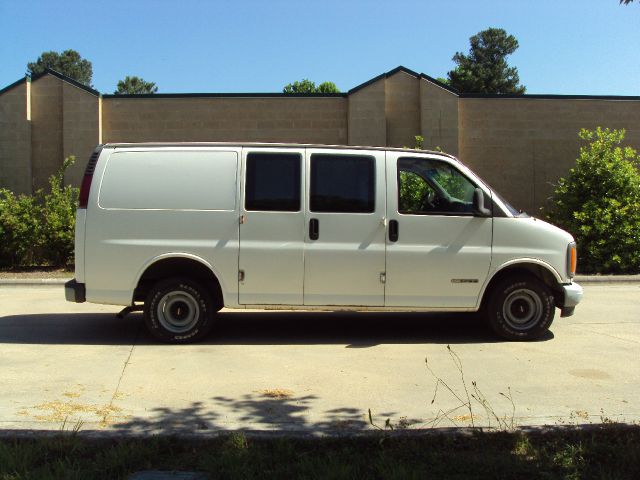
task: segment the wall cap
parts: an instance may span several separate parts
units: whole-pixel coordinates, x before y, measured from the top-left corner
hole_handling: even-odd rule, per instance
[[[461,93],[451,87],[424,73],[418,73],[403,66],[399,66],[391,70],[375,77],[345,92],[335,93],[299,93],[295,94],[279,93],[166,93],[144,94],[102,94],[98,91],[79,82],[61,73],[49,68],[38,74],[22,78],[0,90],[1,94],[17,86],[24,81],[36,81],[46,75],[52,75],[93,95],[100,97],[114,99],[163,98],[347,98],[351,95],[379,81],[401,72],[412,76],[418,79],[424,79],[444,89],[460,98],[483,99],[555,99],[578,100],[605,100],[636,101],[640,100],[640,96],[602,95],[575,95],[553,94],[501,94]]]

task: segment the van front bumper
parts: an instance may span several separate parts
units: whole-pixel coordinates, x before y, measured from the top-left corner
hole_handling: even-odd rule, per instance
[[[78,303],[82,303],[86,301],[86,293],[85,284],[79,283],[74,279],[73,279],[65,283],[65,297],[67,301],[72,302]]]
[[[562,285],[563,293],[563,302],[560,306],[561,312],[561,317],[567,317],[573,315],[575,308],[580,302],[583,296],[583,288],[579,284],[575,283],[568,284]]]

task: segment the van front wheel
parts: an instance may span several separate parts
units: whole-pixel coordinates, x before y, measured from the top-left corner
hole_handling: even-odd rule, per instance
[[[173,343],[187,343],[199,340],[209,332],[213,321],[214,308],[211,296],[198,282],[187,278],[169,278],[158,282],[151,288],[144,304],[144,317],[146,326],[152,335],[162,341]]]
[[[497,335],[508,340],[530,340],[539,338],[548,330],[553,321],[555,312],[554,298],[547,286],[533,276],[518,276],[505,279],[496,285],[491,295],[486,313],[490,325]]]

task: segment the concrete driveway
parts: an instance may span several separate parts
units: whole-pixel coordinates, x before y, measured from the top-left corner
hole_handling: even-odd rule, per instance
[[[115,317],[118,307],[66,303],[61,286],[0,286],[0,429],[72,429],[141,432],[187,431],[194,433],[229,429],[319,431],[345,431],[370,428],[367,413],[370,408],[375,422],[382,427],[388,417],[395,426],[416,427],[497,424],[496,416],[510,424],[529,425],[601,422],[605,420],[640,421],[640,284],[585,285],[585,298],[574,317],[556,320],[548,337],[535,343],[498,342],[472,315],[359,313],[221,312],[218,330],[204,343],[185,346],[157,345],[145,331],[140,313],[121,320]],[[470,395],[485,395],[487,410],[472,398],[472,410],[460,406],[466,401],[465,384]],[[461,360],[464,382],[456,365],[455,354]]]

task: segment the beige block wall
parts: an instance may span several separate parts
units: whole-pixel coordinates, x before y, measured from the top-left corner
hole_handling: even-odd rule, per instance
[[[31,140],[33,182],[35,189],[48,186],[48,178],[60,168],[63,158],[63,81],[51,75],[46,75],[31,83],[31,117],[32,121]]]
[[[385,79],[385,87],[386,91],[385,102],[387,133],[387,146],[411,148],[415,146],[415,136],[421,134],[420,116],[421,112],[420,101],[420,80],[413,75],[400,71]]]
[[[348,144],[358,146],[387,146],[387,123],[385,111],[385,82],[383,78],[350,94],[348,98]]]
[[[29,119],[29,82],[26,80],[0,95],[0,188],[7,188],[16,193],[31,193],[31,127]]]
[[[65,172],[65,182],[69,184],[80,185],[88,159],[95,148],[101,142],[100,127],[100,105],[101,99],[97,96],[90,93],[69,83],[63,82],[63,101],[62,106],[63,116],[63,159],[73,154],[76,158],[76,163]]]
[[[193,98],[103,98],[103,142],[197,141],[268,142],[314,143],[325,144],[347,144],[347,99],[338,97],[328,98],[266,98],[213,98],[209,97]]]
[[[640,101],[630,100],[576,99],[481,99],[461,98],[460,103],[460,158],[489,182],[515,206],[536,215],[553,193],[553,184],[575,164],[581,143],[577,134],[582,127],[592,129],[598,126],[627,130],[625,143],[640,149]]]
[[[458,155],[459,128],[458,103],[458,96],[425,79],[420,79],[420,88],[421,128],[421,134],[424,138],[424,149],[433,149],[439,147],[444,151],[453,155]]]

